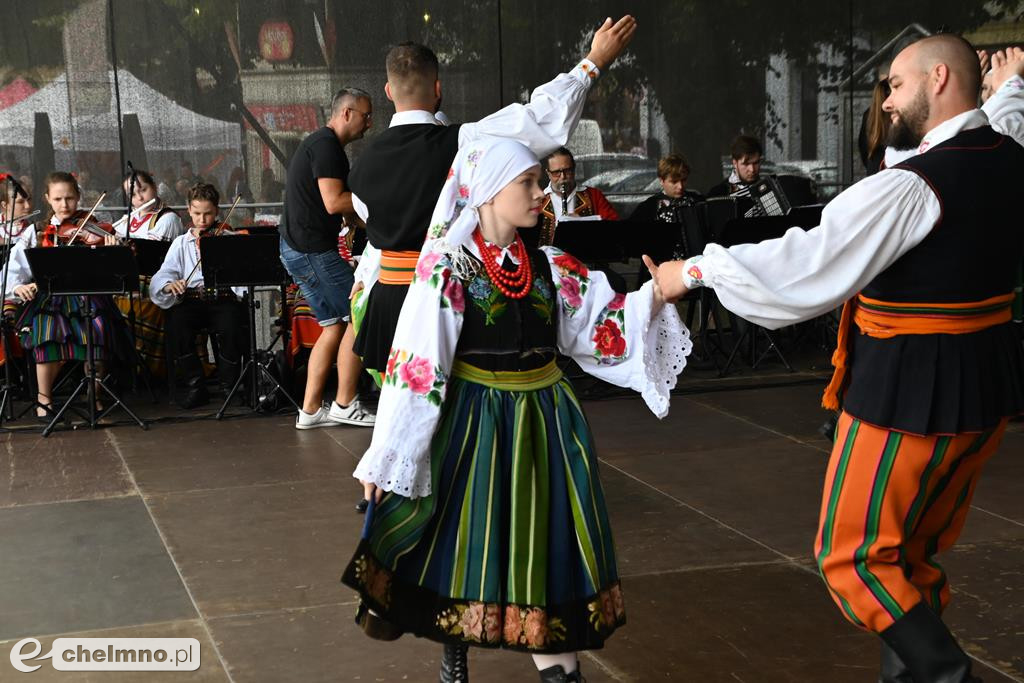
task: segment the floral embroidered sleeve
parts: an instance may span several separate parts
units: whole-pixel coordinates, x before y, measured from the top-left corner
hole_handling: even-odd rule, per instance
[[[431,493],[430,468],[430,444],[437,425],[462,324],[465,302],[462,282],[453,275],[449,259],[433,251],[421,255],[399,319],[383,382],[372,441],[353,474],[362,481],[369,481],[381,488],[409,498],[425,497]]]
[[[603,273],[590,270],[574,257],[554,247],[545,247],[558,295],[558,342],[561,352],[572,357],[584,371],[605,381],[640,392],[650,409],[660,418],[668,413],[670,393],[691,349],[689,333],[673,305],[667,304],[654,313],[653,284],[649,281],[639,290],[625,295],[614,292]]]

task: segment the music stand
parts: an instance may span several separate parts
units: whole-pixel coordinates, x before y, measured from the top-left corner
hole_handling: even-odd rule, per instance
[[[64,296],[85,296],[86,334],[86,373],[42,433],[45,438],[49,435],[78,396],[85,391],[88,404],[88,425],[95,430],[100,420],[119,406],[145,431],[149,428],[108,385],[106,377],[98,378],[93,350],[93,325],[96,315],[91,296],[123,295],[139,280],[138,268],[129,247],[110,246],[98,248],[82,247],[36,248],[26,250],[26,256],[38,287],[37,297]],[[96,388],[97,384],[114,402],[97,415],[96,406]]]
[[[130,238],[126,241],[134,253],[140,277],[151,277],[162,267],[163,261],[170,246],[170,241]],[[135,292],[138,291],[140,301],[143,297],[141,280],[137,280],[137,285],[128,291],[129,302],[128,319],[133,339],[133,354],[138,372],[133,373],[133,389],[137,387],[135,381],[140,373],[155,403],[156,397],[151,384],[152,372],[146,364],[138,351],[137,340],[137,321],[134,309]]]
[[[258,407],[258,384],[261,374],[275,386],[267,398],[279,390],[298,411],[300,407],[270,371],[267,364],[260,357],[256,340],[254,287],[262,285],[279,286],[287,277],[280,259],[280,239],[277,233],[262,235],[206,237],[200,241],[200,255],[202,263],[204,285],[215,288],[246,287],[249,318],[249,357],[216,416],[217,420],[221,420],[231,400],[248,374],[252,398],[250,406],[254,412]]]

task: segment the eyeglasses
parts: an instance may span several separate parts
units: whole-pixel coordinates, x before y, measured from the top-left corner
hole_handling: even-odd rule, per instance
[[[575,167],[568,167],[570,168],[558,169],[550,169],[546,172],[551,176],[556,177],[571,175],[575,174]]]
[[[372,112],[364,112],[360,110],[350,107],[345,107],[345,111],[353,111],[358,113],[362,115],[364,122],[369,122],[372,118]]]

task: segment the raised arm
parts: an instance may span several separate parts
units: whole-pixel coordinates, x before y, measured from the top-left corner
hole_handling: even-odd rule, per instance
[[[529,147],[537,156],[544,156],[565,144],[578,123],[590,86],[601,70],[609,67],[628,45],[636,31],[636,20],[628,15],[613,23],[609,17],[595,33],[590,50],[585,59],[567,73],[560,74],[556,78],[534,90],[527,104],[512,104],[474,123],[462,124],[459,133],[460,147],[482,137],[506,137],[514,139]]]

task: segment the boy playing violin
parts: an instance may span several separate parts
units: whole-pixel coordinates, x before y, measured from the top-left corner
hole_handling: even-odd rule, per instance
[[[168,350],[186,379],[188,391],[179,404],[187,410],[205,404],[209,398],[204,382],[203,368],[196,351],[196,335],[204,328],[216,336],[218,343],[218,376],[222,384],[230,386],[236,380],[246,339],[247,323],[246,308],[239,299],[246,291],[242,288],[217,290],[205,288],[200,257],[200,241],[203,236],[230,233],[217,220],[219,209],[219,193],[211,184],[199,183],[188,191],[188,211],[193,227],[172,242],[160,270],[152,277],[149,296],[157,306],[167,311],[167,327]],[[169,376],[168,381],[173,382],[175,378]]]

